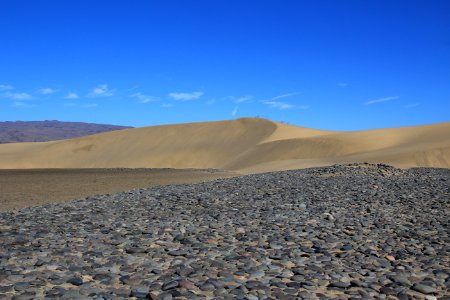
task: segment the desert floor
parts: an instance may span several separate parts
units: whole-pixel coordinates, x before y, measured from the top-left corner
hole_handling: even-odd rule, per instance
[[[0,213],[0,299],[268,299],[419,299],[448,299],[450,279],[448,271],[450,237],[448,227],[450,169],[420,168],[404,170],[385,165],[353,164],[240,176],[195,184],[169,185],[85,198]],[[163,174],[190,172],[189,171],[143,171],[144,174]],[[191,177],[220,175],[192,171]],[[114,179],[119,182],[123,172],[117,170]],[[82,191],[88,178],[78,185]]]
[[[215,179],[235,176],[235,173],[225,171],[188,169],[181,170],[173,169],[34,169],[32,170],[0,170],[0,211],[10,210],[48,203],[62,202],[68,200],[99,194],[115,193],[137,188],[174,184],[196,183]]]

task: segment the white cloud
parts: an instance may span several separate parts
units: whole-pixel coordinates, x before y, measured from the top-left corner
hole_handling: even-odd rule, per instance
[[[12,107],[21,108],[32,108],[37,106],[35,105],[29,104],[21,101],[14,101],[12,105]]]
[[[58,91],[57,90],[50,88],[44,88],[40,89],[36,92],[39,94],[45,95],[49,95],[54,93]]]
[[[235,116],[238,112],[239,107],[237,106],[236,106],[231,113],[232,116]]]
[[[172,108],[174,105],[170,103],[165,103],[161,105],[162,107],[167,108]]]
[[[371,100],[364,103],[365,105],[369,105],[379,103],[395,100],[401,98],[398,96],[391,96],[387,97]]]
[[[33,97],[29,94],[20,92],[15,93],[9,92],[7,92],[2,95],[3,97],[15,100],[27,100],[32,98]]]
[[[406,104],[405,108],[411,108],[416,107],[420,105],[420,103],[412,103],[407,105]]]
[[[13,86],[9,85],[0,85],[0,91],[2,91],[13,90],[14,88]]]
[[[300,92],[291,92],[293,93],[288,93],[277,96],[272,98],[272,100],[276,100],[289,97],[295,96],[300,94]]]
[[[101,84],[103,85],[99,85],[91,90],[91,92],[87,95],[90,97],[109,97],[114,95],[114,90],[111,90],[109,89],[107,84]]]
[[[149,96],[139,93],[135,93],[130,96],[131,97],[138,99],[140,103],[146,103],[151,102],[158,101],[158,99],[157,97]]]
[[[70,107],[83,108],[95,108],[99,106],[97,103],[88,103],[84,104],[73,102],[69,102],[62,104],[66,107]]]
[[[132,91],[137,89],[140,87],[137,85],[134,86],[128,89],[128,91]]]
[[[342,87],[346,87],[349,85],[347,83],[341,82],[337,84],[339,85],[337,86]]]
[[[263,101],[263,103],[268,105],[274,108],[281,109],[290,109],[295,107],[294,105],[283,102],[273,101]]]
[[[98,107],[98,104],[94,103],[90,103],[83,106],[85,108],[93,108]]]
[[[255,97],[248,95],[246,96],[238,97],[232,96],[226,97],[229,99],[235,102],[236,103],[242,103],[249,102]]]
[[[184,101],[186,101],[198,99],[205,93],[197,91],[195,92],[189,93],[185,93],[173,92],[168,94],[169,97],[175,100]]]
[[[77,94],[73,92],[69,92],[65,97],[65,99],[77,99],[79,98],[78,94]]]
[[[261,102],[263,103],[270,106],[270,107],[283,110],[296,108],[305,110],[310,108],[310,106],[306,105],[300,105],[300,106],[280,101],[276,101],[280,99],[281,99],[295,96],[301,94],[300,92],[291,92],[293,93],[288,93],[284,94],[274,97],[270,100],[266,100]]]
[[[253,96],[242,96],[244,97],[240,97],[235,100],[236,103],[242,103],[250,101],[252,98],[253,100]]]

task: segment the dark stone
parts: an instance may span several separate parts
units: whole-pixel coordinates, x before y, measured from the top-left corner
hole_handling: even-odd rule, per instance
[[[164,284],[163,283],[162,290],[165,291],[176,288],[179,286],[179,282],[175,280],[173,280],[168,282]]]
[[[142,286],[138,287],[135,287],[131,289],[131,293],[130,295],[131,297],[142,298],[147,298],[147,297],[149,294],[149,288],[147,287]]]
[[[83,281],[81,277],[76,276],[71,278],[70,278],[67,282],[73,285],[78,286],[82,285],[83,283]]]

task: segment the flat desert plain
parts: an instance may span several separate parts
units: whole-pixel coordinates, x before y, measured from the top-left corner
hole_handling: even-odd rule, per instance
[[[231,177],[234,173],[223,171],[186,169],[182,170],[170,169],[32,169],[30,170],[0,170],[0,184],[1,188],[0,199],[0,211],[24,208],[24,207],[49,203],[60,202],[93,195],[114,193],[139,188],[173,184],[179,184],[196,183],[214,179]]]

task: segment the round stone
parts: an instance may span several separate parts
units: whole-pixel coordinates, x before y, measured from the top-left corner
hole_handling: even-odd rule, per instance
[[[67,282],[73,285],[78,286],[82,285],[83,283],[83,279],[80,277],[76,276],[71,278],[67,281]]]

